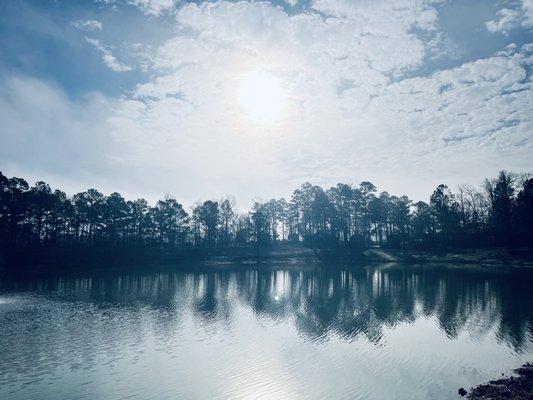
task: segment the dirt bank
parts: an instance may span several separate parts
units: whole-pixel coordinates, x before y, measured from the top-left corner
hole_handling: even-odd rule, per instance
[[[493,248],[489,249],[458,249],[436,250],[413,250],[409,249],[403,250],[389,250],[387,249],[381,250],[403,262],[412,263],[443,263],[458,264],[495,265],[500,265],[504,264],[510,266],[533,267],[533,249],[529,248]]]

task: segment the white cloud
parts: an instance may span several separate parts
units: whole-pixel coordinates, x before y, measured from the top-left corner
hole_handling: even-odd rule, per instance
[[[72,22],[72,24],[75,28],[87,31],[91,31],[102,30],[102,24],[100,21],[94,20],[79,20]]]
[[[385,156],[384,164],[403,166],[407,172],[412,165],[432,168],[429,175],[437,169],[458,174],[481,173],[485,170],[495,170],[511,162],[515,168],[531,168],[531,163],[528,155],[533,149],[530,132],[533,127],[533,99],[531,95],[532,83],[527,76],[527,69],[532,66],[528,54],[514,53],[507,57],[498,56],[467,63],[455,69],[437,72],[430,77],[407,79],[390,85],[371,102],[365,112],[376,119],[378,125],[393,127],[394,131],[384,135],[383,142],[376,141],[375,146],[382,146],[386,141],[390,147],[379,152]]]
[[[109,170],[109,155],[114,152],[114,143],[108,134],[109,128],[107,124],[108,112],[112,102],[100,94],[91,93],[76,101],[72,101],[61,89],[52,83],[25,76],[13,76],[2,79],[0,86],[0,118],[4,127],[0,132],[0,139],[3,144],[0,148],[0,168],[5,173],[42,180],[46,178],[64,190],[83,190],[89,185],[102,185]]]
[[[128,0],[131,4],[137,7],[145,13],[151,15],[158,16],[168,11],[173,9],[175,2],[174,0]]]
[[[285,189],[306,178],[325,183],[376,176],[385,184],[394,187],[399,174],[415,174],[427,181],[428,175],[442,176],[454,169],[457,179],[466,175],[460,165],[470,164],[469,171],[476,176],[486,175],[482,169],[508,167],[510,154],[516,154],[509,168],[527,168],[531,142],[527,132],[531,127],[531,98],[525,70],[527,55],[510,50],[509,55],[481,60],[423,78],[402,79],[405,73],[414,71],[422,65],[432,46],[412,33],[413,26],[439,36],[437,13],[428,3],[380,3],[321,0],[312,4],[321,15],[311,12],[291,16],[267,3],[223,2],[184,5],[176,14],[179,35],[169,40],[157,50],[153,65],[156,75],[150,82],[139,85],[135,93],[138,114],[127,119],[127,128],[114,131],[126,143],[135,143],[137,159],[145,158],[150,164],[155,156],[165,166],[182,154],[181,169],[198,181],[206,181],[209,172],[202,167],[206,158],[216,178],[211,187],[223,185],[239,176],[245,187],[268,188],[279,181]],[[290,94],[290,114],[282,122],[268,126],[255,126],[243,120],[235,94],[242,79],[257,68],[266,69],[281,80]],[[458,164],[455,168],[446,161],[454,159]],[[143,121],[134,135],[136,121]],[[152,144],[147,148],[147,134]],[[246,198],[247,193],[236,193]]]
[[[102,53],[102,59],[105,65],[110,69],[115,72],[126,72],[134,69],[130,66],[122,63],[117,60],[117,59],[107,47],[101,44],[99,40],[91,38],[85,38],[88,43],[92,45],[98,50]]]
[[[496,20],[492,20],[486,23],[487,29],[491,32],[501,32],[506,34],[518,25],[521,15],[519,11],[505,8],[498,11]]]
[[[105,65],[113,71],[116,72],[126,72],[132,70],[132,67],[129,66],[125,64],[120,63],[113,54],[107,52],[102,55],[102,59]]]
[[[518,8],[514,9],[505,8],[501,9],[496,13],[497,19],[487,22],[486,25],[487,29],[491,32],[500,32],[504,34],[508,34],[512,30],[520,26],[528,29],[533,27],[533,0],[521,0]]]
[[[522,8],[524,15],[524,19],[523,23],[522,23],[524,27],[529,28],[533,27],[533,0],[522,0]]]
[[[175,12],[174,36],[142,57],[149,57],[152,76],[117,101],[106,100],[106,112],[98,115],[98,124],[89,131],[100,139],[99,153],[109,167],[107,177],[117,177],[117,190],[136,188],[137,194],[170,192],[188,204],[200,198],[216,198],[232,192],[245,206],[254,198],[285,195],[306,179],[324,185],[369,179],[388,191],[425,198],[438,183],[476,182],[502,168],[527,171],[532,169],[533,85],[527,71],[531,69],[533,45],[511,46],[501,53],[422,77],[424,64],[447,44],[433,2],[401,0],[395,2],[381,1],[315,0],[307,11],[295,15],[266,2],[207,2],[183,5]],[[274,75],[287,93],[287,111],[281,120],[262,124],[247,119],[237,98],[241,83],[259,69]],[[87,121],[77,107],[64,100],[49,114],[63,116],[68,121]],[[20,114],[13,118],[14,109],[32,107],[22,102],[19,106],[2,106],[2,119],[15,128],[25,122]],[[95,39],[86,39],[106,57],[110,68],[131,68],[116,61],[109,48]],[[31,118],[33,129],[46,125],[41,119]],[[60,147],[71,138],[66,134],[56,143]],[[38,87],[34,91],[47,92],[46,88]]]

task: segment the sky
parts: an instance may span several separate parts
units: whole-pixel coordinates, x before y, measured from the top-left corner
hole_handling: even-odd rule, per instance
[[[393,1],[335,0],[219,1],[149,0],[22,1],[0,1],[0,169],[5,175],[24,177],[31,183],[41,179],[71,194],[93,187],[107,194],[117,191],[129,199],[141,197],[154,201],[169,193],[185,204],[232,195],[240,207],[247,207],[255,200],[289,196],[296,187],[307,181],[327,188],[339,182],[357,184],[366,179],[390,193],[425,201],[438,184],[478,183],[502,169],[533,173],[533,0],[397,0]]]

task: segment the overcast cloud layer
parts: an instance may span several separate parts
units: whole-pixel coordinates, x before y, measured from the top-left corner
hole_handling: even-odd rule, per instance
[[[374,181],[381,189],[425,200],[437,184],[476,183],[500,169],[532,172],[533,96],[531,73],[533,58],[533,3],[529,0],[458,7],[459,2],[398,0],[393,2],[336,0],[261,2],[186,2],[167,0],[108,1],[65,7],[23,3],[24,22],[15,25],[3,18],[0,22],[5,37],[0,55],[0,121],[0,171],[44,180],[73,192],[94,186],[106,192],[119,191],[129,196],[145,196],[152,200],[169,192],[188,204],[196,200],[233,194],[245,208],[252,199],[287,195],[304,180],[327,186],[340,182]],[[287,94],[287,108],[279,121],[267,124],[247,118],[238,99],[239,88],[246,76],[256,70],[266,71],[280,81]],[[70,49],[63,63],[54,65],[64,48]],[[30,39],[6,43],[18,33]]]

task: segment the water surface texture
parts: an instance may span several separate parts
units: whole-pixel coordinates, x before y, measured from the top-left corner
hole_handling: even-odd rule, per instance
[[[68,275],[43,278],[1,278],[0,286],[0,399],[24,400],[91,399],[448,399],[457,398],[457,389],[481,383],[533,359],[533,318],[532,271],[503,268],[421,267],[389,266],[361,268],[313,267],[296,269],[272,268],[218,268],[178,272]]]

